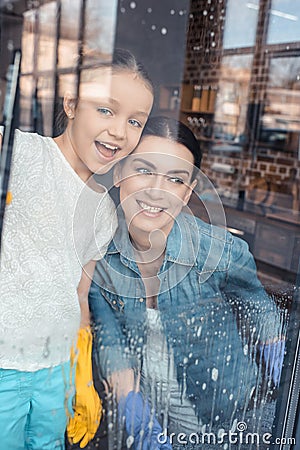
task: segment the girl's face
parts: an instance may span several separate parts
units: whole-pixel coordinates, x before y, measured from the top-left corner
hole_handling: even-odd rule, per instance
[[[171,230],[176,217],[187,203],[196,184],[192,179],[194,158],[191,152],[183,145],[165,138],[153,136],[146,136],[131,155],[122,163],[115,168],[115,184],[120,187],[120,199],[122,208],[124,212],[130,233],[149,232],[160,229],[167,236]]]
[[[106,173],[118,159],[122,158],[130,153],[138,143],[143,128],[151,111],[153,100],[153,94],[142,79],[134,73],[123,70],[114,72],[110,69],[101,69],[96,82],[84,83],[77,106],[72,98],[65,98],[65,112],[70,119],[65,133],[67,140],[71,145],[73,155],[71,157],[76,167],[78,174],[83,173]]]

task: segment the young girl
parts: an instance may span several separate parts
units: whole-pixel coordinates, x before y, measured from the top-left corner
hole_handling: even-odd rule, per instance
[[[0,398],[1,448],[12,450],[31,449],[63,449],[66,418],[64,403],[68,386],[70,349],[75,340],[80,321],[80,307],[82,311],[81,326],[87,323],[87,298],[83,295],[90,280],[87,274],[91,274],[96,261],[103,254],[116,228],[113,203],[105,189],[89,179],[93,173],[106,173],[116,161],[130,153],[137,144],[153,103],[153,88],[146,73],[129,52],[118,50],[110,64],[102,66],[95,71],[97,79],[84,84],[77,100],[70,94],[65,95],[63,107],[67,118],[66,130],[54,139],[16,130],[10,184],[12,199],[6,210],[2,241],[0,284]]]

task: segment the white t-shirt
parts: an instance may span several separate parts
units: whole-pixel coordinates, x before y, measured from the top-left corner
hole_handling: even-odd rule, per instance
[[[114,204],[106,190],[100,186],[100,193],[93,190],[85,184],[72,168],[52,138],[21,132],[16,130],[9,190],[12,194],[12,202],[6,207],[3,231],[0,267],[0,368],[32,371],[60,364],[70,358],[70,347],[75,340],[80,321],[80,309],[77,294],[77,287],[80,280],[83,266],[92,259],[100,259],[104,254],[117,226]]]

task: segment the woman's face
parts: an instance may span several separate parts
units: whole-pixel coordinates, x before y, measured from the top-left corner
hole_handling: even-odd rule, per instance
[[[146,136],[131,155],[121,164],[115,168],[115,184],[120,187],[120,200],[130,232],[137,231],[150,233],[155,230],[163,231],[166,237],[171,230],[176,217],[187,203],[190,197],[196,182],[192,180],[194,158],[191,152],[183,145],[165,138],[153,136]]]

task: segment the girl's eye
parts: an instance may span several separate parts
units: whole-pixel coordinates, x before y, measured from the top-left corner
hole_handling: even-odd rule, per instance
[[[142,167],[138,168],[137,167],[136,171],[141,174],[152,175],[153,175],[153,171],[152,173],[149,169]]]
[[[178,177],[169,177],[168,180],[173,183],[180,184],[184,184],[184,180]]]
[[[104,115],[108,116],[112,115],[112,111],[107,108],[103,107],[101,107],[97,109],[97,111]]]
[[[128,123],[129,122],[132,126],[139,128],[142,128],[142,124],[138,121],[134,119],[129,119]]]

